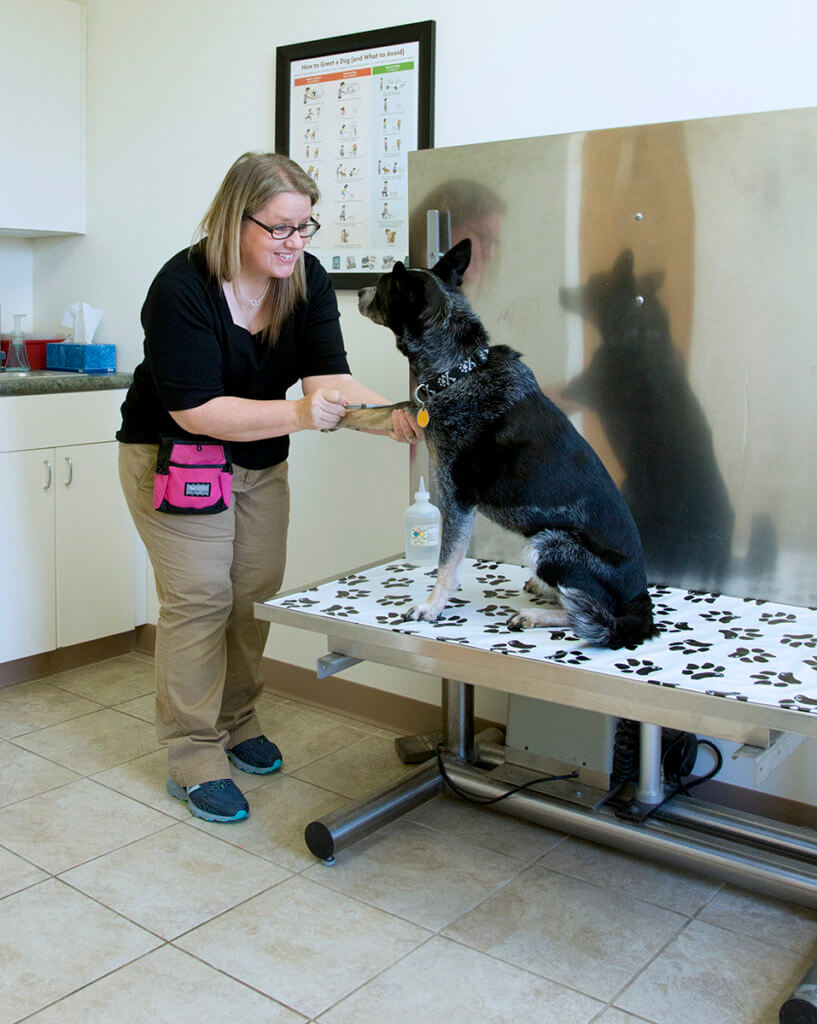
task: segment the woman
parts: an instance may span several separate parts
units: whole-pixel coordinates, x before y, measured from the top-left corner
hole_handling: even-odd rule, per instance
[[[325,270],[304,248],[319,226],[311,215],[319,189],[297,164],[281,155],[246,153],[231,166],[200,226],[201,241],[173,257],[158,273],[143,304],[144,354],[122,408],[120,479],[133,518],[152,563],[161,608],[156,635],[157,732],[169,755],[168,792],[187,802],[193,815],[212,821],[234,822],[248,816],[248,803],[230,776],[228,757],[240,770],[266,774],[282,766],[281,752],[263,733],[254,708],[262,689],[258,671],[269,627],[254,618],[252,605],[275,594],[283,578],[289,506],[287,472],[288,434],[298,430],[335,428],[348,404],[387,402],[351,376],[344,351],[335,296]],[[232,499],[215,514],[168,514],[153,505],[160,439],[229,441],[232,464]],[[411,442],[421,435],[414,420],[398,410],[390,437]],[[286,390],[300,379],[304,397],[287,401]]]

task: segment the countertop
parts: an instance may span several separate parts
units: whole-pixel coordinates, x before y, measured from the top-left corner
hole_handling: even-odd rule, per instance
[[[132,381],[132,373],[110,373],[90,374],[79,372],[36,370],[24,375],[18,375],[13,371],[0,371],[0,399],[4,396],[20,396],[121,389],[127,389]]]

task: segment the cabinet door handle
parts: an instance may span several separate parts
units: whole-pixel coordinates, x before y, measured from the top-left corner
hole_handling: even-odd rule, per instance
[[[73,470],[72,459],[69,457],[65,457],[66,466],[67,470],[67,478],[65,482],[65,486],[68,487],[72,483],[73,475]]]
[[[49,460],[42,460],[46,468],[46,481],[44,485],[43,489],[47,490],[50,488],[52,477],[52,469],[51,464]]]

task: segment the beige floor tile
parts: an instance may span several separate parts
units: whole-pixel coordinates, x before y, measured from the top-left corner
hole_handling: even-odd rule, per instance
[[[164,749],[159,749],[112,768],[107,769],[92,776],[93,780],[113,790],[165,813],[179,820],[184,820],[191,816],[186,804],[169,795],[166,788],[166,782],[168,773],[167,754]]]
[[[120,657],[70,670],[48,678],[48,682],[65,690],[107,706],[111,706],[151,692],[155,689],[153,664],[137,657],[125,655]]]
[[[307,1016],[317,1016],[420,944],[430,933],[404,921],[296,876],[177,940],[176,944],[221,970]]]
[[[404,765],[397,754],[392,741],[383,736],[369,735],[353,744],[317,760],[293,773],[296,777],[352,799],[357,799],[380,787],[388,784],[415,769],[414,765]]]
[[[292,772],[317,759],[361,739],[361,731],[335,719],[291,702],[275,706],[258,708],[258,716],[268,737],[276,743],[282,752],[285,771]]]
[[[445,934],[472,947],[602,999],[609,999],[671,939],[687,919],[677,914],[567,876],[551,873],[536,865],[447,929]]]
[[[100,710],[101,705],[41,681],[34,681],[0,689],[0,738],[14,738],[30,732]]]
[[[120,969],[29,1018],[26,1024],[98,1024],[113,1020],[111,1008],[115,1007],[115,1024],[144,1024],[148,1022],[172,1022],[176,1024],[200,1024],[204,1022],[245,1020],[266,1024],[303,1024],[304,1018],[279,1004],[216,971],[172,946],[165,946]]]
[[[0,905],[0,1024],[10,1024],[110,972],[156,947],[160,940],[54,878],[2,899]]]
[[[54,875],[173,824],[174,819],[118,794],[88,779],[81,780],[12,805],[3,810],[0,820],[0,838],[4,846]]]
[[[394,1007],[399,1007],[399,1020],[422,1022],[443,1021],[447,1024],[548,1024],[586,1024],[596,1016],[603,1004],[554,983],[441,938],[434,938],[320,1017],[320,1024],[356,1024],[396,1020]]]
[[[306,825],[346,803],[344,798],[285,775],[277,774],[268,778],[263,786],[253,789],[248,797],[250,817],[235,830],[199,819],[190,818],[189,824],[293,871],[299,871],[315,863],[315,859],[306,846],[304,832]]]
[[[45,879],[49,876],[38,868],[12,853],[0,847],[0,900],[4,897]]]
[[[576,838],[572,837],[545,855],[540,864],[543,868],[556,871],[618,891],[688,916],[694,916],[722,886],[721,882],[711,880],[692,872],[651,862],[645,859]]]
[[[131,699],[119,704],[115,705],[116,710],[140,719],[153,725],[155,722],[155,693],[151,692],[142,696]]]
[[[764,1024],[777,1024],[779,1007],[791,993],[812,961],[814,955],[799,956],[744,936],[739,936],[700,921],[692,921],[669,946],[615,1001],[617,1006],[634,1013],[643,1015],[659,1024]]]
[[[40,754],[80,774],[93,774],[143,755],[158,748],[155,730],[152,726],[110,709],[104,709],[88,715],[17,737],[14,742],[35,753]]]
[[[62,879],[110,908],[167,939],[173,939],[289,876],[286,871],[234,846],[180,824],[107,854],[61,875]],[[240,830],[242,823],[221,826]]]
[[[797,952],[817,954],[817,911],[762,895],[727,886],[709,903],[699,915],[699,919],[741,935],[746,935],[754,939]]]
[[[598,1019],[597,1024],[646,1024],[654,1024],[650,1019],[639,1016],[637,1017],[620,1010],[614,1007],[610,1007]],[[741,1023],[746,1024],[746,1022]]]
[[[511,858],[409,822],[397,821],[340,853],[332,867],[317,863],[305,873],[306,877],[434,931],[438,930],[479,903],[509,881],[519,872],[521,865]]]
[[[0,807],[57,787],[78,779],[77,774],[50,761],[29,752],[10,742],[0,740]]]
[[[282,703],[307,712],[318,714],[322,717],[350,727],[363,734],[373,734],[381,732],[379,727],[363,721],[356,717],[304,702],[289,698],[282,701]]]
[[[448,795],[441,795],[424,804],[405,816],[404,820],[410,820],[445,833],[467,838],[469,842],[506,854],[526,864],[532,863],[564,839],[564,835],[539,825],[504,815],[487,807],[482,807]]]

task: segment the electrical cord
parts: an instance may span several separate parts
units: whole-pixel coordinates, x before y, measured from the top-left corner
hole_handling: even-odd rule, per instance
[[[466,801],[483,805],[495,804],[521,791],[526,790],[539,783],[561,781],[578,778],[579,773],[577,769],[568,774],[554,776],[550,775],[537,778],[516,787],[497,797],[489,798],[483,798],[475,797],[466,793],[453,783],[445,768],[442,757],[443,745],[438,743],[437,750],[437,759],[439,771],[444,781],[455,794]]]
[[[709,748],[714,753],[716,761],[715,766],[705,775],[689,783],[684,783],[680,777],[673,780],[680,793],[685,795],[689,795],[688,791],[695,787],[700,785],[709,780],[719,773],[723,765],[723,757],[719,749],[715,744],[708,740],[698,740],[698,747],[705,746]]]

